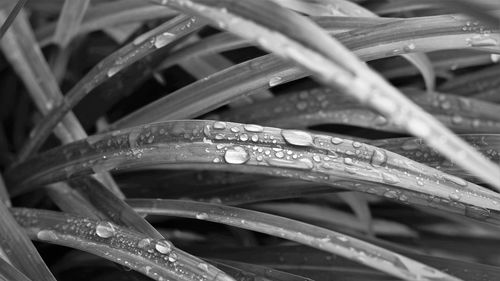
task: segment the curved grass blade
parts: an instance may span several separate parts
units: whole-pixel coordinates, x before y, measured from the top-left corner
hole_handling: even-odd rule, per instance
[[[267,267],[251,264],[226,260],[210,260],[210,262],[216,265],[221,268],[226,272],[233,276],[236,280],[245,281],[254,281],[261,280],[265,281],[269,280],[276,281],[313,281],[311,279]]]
[[[466,96],[470,96],[475,97],[479,95],[487,95],[489,92],[492,97],[497,95],[500,83],[497,78],[500,74],[500,65],[494,65],[478,71],[477,71],[463,75],[460,75],[444,83],[439,87],[440,91],[452,93],[457,95]]]
[[[7,207],[11,207],[12,205],[11,200],[10,202],[10,197],[6,188],[3,178],[3,177],[0,173],[0,201],[4,201],[3,202]]]
[[[282,270],[294,272],[308,276],[307,272],[317,272],[323,270],[329,272],[323,278],[328,278],[335,275],[335,271],[340,271],[338,279],[345,278],[349,273],[353,274],[356,270],[362,270],[365,274],[369,272],[373,274],[377,272],[361,266],[344,258],[309,247],[301,245],[280,245],[278,246],[268,246],[248,249],[242,248],[223,248],[216,251],[202,251],[198,254],[204,254],[205,256],[217,259],[228,259],[268,266]],[[492,281],[500,278],[500,271],[498,267],[485,265],[479,263],[465,262],[457,260],[437,257],[430,255],[417,253],[403,249],[396,249],[387,243],[383,243],[382,247],[394,250],[412,258],[433,266],[465,280],[476,281],[488,280]],[[388,276],[378,276],[361,280],[390,280]],[[379,240],[367,239],[367,240],[379,246]],[[359,280],[354,277],[352,280]]]
[[[160,8],[144,1],[130,0],[122,0],[120,1],[114,1],[99,3],[90,6],[81,23],[75,35],[80,35],[108,27],[124,24],[136,23],[148,20],[166,19],[179,14],[177,12],[167,8]],[[39,27],[36,33],[40,46],[44,47],[56,41],[55,37],[56,23],[49,23]]]
[[[251,123],[288,128],[302,128],[310,126],[325,124],[344,124],[392,132],[405,133],[404,128],[400,127],[379,114],[365,107],[357,101],[330,88],[314,88],[309,90],[295,91],[274,98],[241,108],[231,109],[217,116],[221,119],[247,123]],[[452,130],[459,133],[500,133],[500,106],[472,99],[437,93],[424,93],[414,89],[402,90],[410,99]]]
[[[33,280],[55,281],[56,280],[42,259],[37,250],[23,230],[12,216],[4,202],[0,200],[0,246],[1,248],[8,258],[12,265],[28,277]],[[11,271],[11,275],[16,273]],[[5,273],[9,273],[7,270]]]
[[[25,84],[31,96],[40,112],[46,116],[55,105],[63,103],[64,97],[60,90],[56,79],[52,73],[41,51],[34,38],[33,32],[25,15],[21,13],[2,42],[2,49],[5,54],[7,59],[12,65]],[[62,120],[59,126],[55,127],[55,135],[64,143],[66,143],[85,138],[87,135],[85,131],[74,114],[70,111]],[[107,187],[119,196],[123,197],[120,191],[109,174],[105,173],[96,175],[98,179],[105,183]],[[2,13],[0,11],[0,18]]]
[[[332,15],[348,16],[369,17],[378,17],[375,13],[355,3],[349,1],[343,0],[328,0],[323,3],[325,5],[322,10],[331,11],[334,13],[336,13]],[[414,54],[403,54],[402,56],[411,63],[419,70],[422,75],[424,79],[425,84],[428,91],[433,91],[435,88],[435,82],[436,76],[434,70],[430,61],[425,54],[412,53]],[[296,6],[308,6],[306,1],[297,1],[300,3],[296,3]],[[277,1],[283,3],[289,1]],[[290,1],[290,2],[295,3],[295,1]]]
[[[63,5],[62,10],[58,19],[56,28],[54,36],[54,42],[63,48],[67,46],[71,40],[77,33],[84,16],[90,4],[90,0],[65,0]]]
[[[198,267],[200,260],[186,253],[175,247],[169,242],[165,240],[153,239],[138,233],[105,221],[98,221],[62,213],[30,209],[12,209],[12,214],[25,229],[30,237],[39,241],[61,245],[92,253],[125,266],[141,273],[155,280],[163,280],[167,278],[175,280],[208,280],[229,281],[233,279],[211,265],[206,264],[202,267]]]
[[[4,260],[4,259],[0,258],[0,280],[13,281],[29,281],[31,280],[27,277],[21,272]]]
[[[20,161],[25,159],[42,145],[44,140],[50,135],[51,130],[66,113],[87,94],[93,89],[126,67],[158,49],[165,47],[175,40],[188,34],[200,28],[203,24],[194,17],[189,17],[181,15],[140,36],[133,41],[107,57],[85,75],[66,95],[64,101],[59,104],[41,121],[37,125],[33,131],[33,135],[18,156]]]
[[[5,19],[3,23],[0,27],[0,39],[3,38],[3,37],[11,25],[14,21],[19,12],[20,12],[25,4],[26,4],[27,0],[17,0],[16,4],[12,10]]]
[[[235,172],[255,173],[306,180],[351,190],[372,193],[405,203],[435,207],[497,224],[500,217],[496,214],[500,210],[498,194],[454,176],[448,175],[390,152],[361,143],[323,135],[310,134],[302,131],[288,130],[244,124],[194,120],[190,121],[175,121],[146,125],[95,136],[50,150],[16,166],[7,174],[12,186],[12,194],[19,194],[40,185],[103,171],[127,170],[156,167],[157,168],[227,170]]]
[[[500,191],[497,176],[500,172],[500,167],[489,161],[428,114],[412,103],[396,89],[390,85],[380,76],[371,70],[354,55],[310,21],[269,1],[249,2],[217,1],[208,3],[195,1],[169,1],[164,4],[199,15],[216,23],[221,27],[241,36],[258,42],[260,46],[281,56],[294,61],[303,67],[313,72],[314,76],[326,84],[338,88],[380,112],[415,136],[422,137],[430,145],[466,169],[473,172]],[[497,48],[499,42],[495,40]]]
[[[402,156],[407,157],[413,160],[427,165],[431,167],[435,167],[450,174],[457,175],[475,182],[480,182],[481,180],[476,178],[474,175],[463,170],[455,164],[442,157],[432,149],[425,145],[421,139],[409,138],[401,138],[397,139],[391,139],[372,141],[369,144],[392,151]],[[488,157],[493,162],[500,164],[500,135],[496,134],[484,134],[482,135],[461,135],[462,138],[479,151]]]
[[[444,280],[460,280],[449,275],[384,249],[345,235],[312,225],[289,219],[264,213],[219,205],[184,201],[136,199],[128,201],[138,212],[159,215],[169,215],[200,219],[229,225],[263,233],[290,240],[351,259],[376,269],[406,280],[432,280],[436,278]]]
[[[331,208],[319,206],[313,204],[301,203],[272,203],[263,203],[253,204],[251,208],[258,211],[279,215],[307,222],[314,223],[314,225],[320,226],[329,229],[344,231],[347,229],[352,232],[368,233],[367,230],[371,230],[378,235],[396,235],[400,237],[417,237],[417,232],[402,224],[382,219],[374,219],[372,227],[374,229],[367,228],[366,221],[361,221],[351,214]],[[338,196],[340,196],[345,193],[339,193]]]

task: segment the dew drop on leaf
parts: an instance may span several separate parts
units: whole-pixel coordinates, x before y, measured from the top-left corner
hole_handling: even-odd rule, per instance
[[[95,230],[97,235],[102,238],[109,238],[115,235],[115,229],[113,225],[109,222],[101,222],[96,226]]]
[[[391,184],[395,184],[399,182],[400,182],[400,178],[396,175],[386,172],[382,172],[382,180],[387,183]]]
[[[225,153],[224,156],[225,161],[230,164],[242,164],[246,163],[249,159],[250,158],[249,154],[244,148],[239,146],[229,148]]]
[[[172,244],[169,242],[165,240],[161,240],[157,242],[155,246],[155,250],[162,254],[167,254],[171,252],[172,248]]]
[[[259,125],[250,124],[246,124],[245,126],[244,124],[244,129],[249,132],[254,132],[258,133],[259,132],[263,132],[263,127]]]
[[[274,77],[272,77],[269,81],[269,87],[273,87],[278,85],[282,83],[282,77],[276,76]]]
[[[313,144],[313,140],[312,136],[308,133],[303,131],[295,130],[282,130],[281,133],[282,136],[287,143],[298,146],[312,146]]]

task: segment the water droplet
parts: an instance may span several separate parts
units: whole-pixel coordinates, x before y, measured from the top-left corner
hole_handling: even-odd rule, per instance
[[[237,127],[232,127],[231,126],[230,131],[234,133],[237,133],[241,130]]]
[[[44,241],[50,241],[57,240],[58,238],[56,234],[53,231],[49,230],[42,230],[37,233],[37,239]]]
[[[333,137],[331,140],[332,143],[336,145],[338,145],[342,143],[343,141],[343,139],[337,137]]]
[[[199,268],[204,271],[207,271],[208,273],[209,268],[207,264],[205,263],[200,263],[196,266]]]
[[[107,76],[110,77],[114,76],[117,73],[121,70],[121,67],[117,66],[113,67],[111,67],[107,72]]]
[[[362,143],[355,141],[353,143],[352,141],[352,146],[355,148],[360,148],[362,145]]]
[[[467,186],[467,181],[466,181],[463,179],[452,175],[446,174],[442,176],[444,179],[453,183],[463,187]]]
[[[173,263],[173,262],[177,261],[177,254],[173,253],[171,253],[168,258],[168,261]]]
[[[96,226],[95,230],[97,235],[102,238],[109,238],[115,235],[115,229],[113,225],[109,222],[101,222]]]
[[[225,161],[230,164],[241,164],[246,163],[249,159],[250,157],[248,153],[244,148],[239,146],[235,146],[235,147],[230,148],[225,152],[224,157]]]
[[[500,54],[491,54],[490,57],[492,62],[494,63],[498,63],[500,60]]]
[[[144,248],[150,245],[151,241],[151,239],[147,238],[143,238],[145,239],[141,239],[138,243],[137,246],[140,248]]]
[[[285,156],[283,152],[281,151],[277,151],[279,152],[276,152],[275,156],[278,158],[283,158]]]
[[[154,45],[156,48],[161,48],[165,46],[170,43],[175,36],[174,34],[167,32],[161,34],[156,36],[155,40]]]
[[[473,47],[483,47],[496,46],[498,45],[498,41],[495,39],[490,37],[484,36],[474,36],[470,42],[470,46]]]
[[[352,158],[347,157],[345,158],[344,159],[344,163],[347,165],[354,165],[354,163],[352,159]]]
[[[312,146],[313,144],[313,140],[312,136],[308,133],[303,131],[293,130],[282,130],[281,133],[282,136],[285,140],[287,142],[290,144],[298,146]]]
[[[257,142],[259,139],[258,135],[252,135],[251,139],[253,142]]]
[[[459,124],[463,121],[463,118],[459,115],[454,115],[452,118],[452,123]]]
[[[491,215],[489,210],[484,208],[473,206],[466,206],[465,211],[465,215],[472,218],[480,220],[484,220],[488,219]]]
[[[308,170],[313,169],[314,165],[311,160],[306,158],[302,158],[297,160],[289,160],[272,158],[267,160],[267,163],[270,165],[279,167],[290,168]]]
[[[208,218],[208,214],[206,213],[197,213],[196,216],[197,219],[204,220]]]
[[[387,183],[390,184],[395,184],[399,182],[400,182],[400,178],[396,175],[390,173],[384,172],[382,172],[382,180]]]
[[[172,244],[169,242],[165,240],[161,240],[156,243],[155,248],[159,253],[163,254],[167,254],[171,252],[172,248]]]
[[[388,158],[386,152],[381,150],[375,149],[374,150],[370,160],[370,164],[375,167],[379,167],[385,164],[386,163]]]
[[[226,129],[227,124],[225,123],[227,122],[216,122],[213,124],[213,128],[217,130],[222,130]]]
[[[460,194],[454,193],[453,193],[449,195],[450,200],[455,201],[459,201],[461,198]]]
[[[257,133],[259,132],[263,132],[264,128],[263,127],[259,125],[249,124],[245,124],[244,127],[245,130],[249,132],[253,132]]]
[[[269,87],[273,87],[278,85],[282,83],[282,77],[278,76],[274,76],[276,77],[272,77],[269,81]]]
[[[241,134],[240,136],[240,140],[243,141],[247,141],[249,138],[247,134]]]

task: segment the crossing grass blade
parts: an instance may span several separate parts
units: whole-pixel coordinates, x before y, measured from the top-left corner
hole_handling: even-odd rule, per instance
[[[454,212],[492,223],[498,223],[498,202],[500,198],[498,194],[454,176],[443,173],[387,151],[358,142],[300,131],[279,129],[246,124],[195,120],[158,123],[98,135],[53,149],[18,165],[7,174],[13,195],[31,190],[37,186],[103,171],[130,170],[155,167],[221,170],[287,177],[317,182],[355,191],[371,193],[410,204],[429,206]]]
[[[52,73],[35,39],[27,18],[23,13],[21,13],[2,42],[2,49],[8,60],[22,79],[37,107],[40,112],[45,115],[49,113],[52,108],[59,104],[63,103],[64,97],[60,90],[59,86],[56,79]],[[68,112],[70,113],[63,117],[62,121],[55,129],[56,136],[64,143],[66,143],[85,138],[87,135],[73,112]],[[100,180],[105,183],[107,187],[118,195],[123,197],[120,191],[109,174],[105,173],[95,176]],[[2,16],[0,11],[0,17]]]
[[[137,271],[155,280],[163,280],[168,277],[177,280],[192,280],[192,278],[199,278],[199,280],[208,280],[229,281],[233,279],[211,265],[204,263],[204,266],[199,266],[200,260],[180,250],[164,239],[154,239],[106,221],[97,221],[86,218],[58,212],[19,208],[11,210],[14,217],[23,226],[30,237],[43,242],[61,245],[89,252]]]
[[[12,216],[4,202],[0,200],[0,238],[0,247],[14,268],[10,268],[6,265],[0,266],[1,270],[0,274],[9,276],[19,280],[35,280],[54,281],[56,280],[41,257],[37,250],[24,231]],[[6,262],[1,257],[2,263]]]
[[[184,201],[176,201],[137,199],[128,202],[139,212],[161,215],[169,215],[193,218],[222,223],[264,233],[290,240],[345,257],[382,271],[405,280],[432,280],[436,278],[447,280],[460,280],[442,272],[396,254],[354,238],[333,231],[281,217],[243,209],[213,204],[199,203]]]
[[[195,1],[170,1],[164,4],[202,16],[216,23],[220,27],[255,41],[265,48],[295,62],[314,73],[316,77],[324,83],[341,89],[377,110],[416,136],[422,137],[433,147],[466,169],[472,171],[494,187],[500,189],[495,175],[500,174],[500,168],[490,162],[428,114],[410,102],[398,91],[360,61],[344,47],[334,40],[309,20],[267,1],[238,3],[231,1],[216,1],[208,3]],[[270,4],[272,13],[264,13]],[[255,15],[258,10],[259,14]]]
[[[50,134],[52,128],[87,94],[93,89],[128,66],[156,50],[164,47],[170,44],[177,39],[195,31],[203,25],[198,19],[181,15],[148,32],[137,38],[132,42],[121,48],[96,66],[87,73],[86,77],[82,78],[66,95],[64,101],[60,103],[46,116],[44,120],[40,121],[34,129],[32,134],[33,136],[24,147],[19,156],[19,162],[25,159],[39,148]]]
[[[79,27],[88,8],[90,4],[90,0],[68,0],[64,2],[57,24],[54,36],[55,43],[64,48],[69,44],[72,38],[77,34]]]
[[[404,129],[391,122],[381,115],[365,107],[355,100],[328,88],[312,88],[307,90],[289,92],[269,100],[258,102],[252,105],[225,111],[218,115],[220,119],[240,122],[261,124],[286,128],[305,128],[316,125],[329,124],[342,124],[367,128],[373,128],[384,131],[404,133]],[[500,132],[500,109],[498,105],[467,98],[437,93],[426,93],[413,89],[402,90],[410,99],[435,117],[453,131],[459,133],[493,133]]]

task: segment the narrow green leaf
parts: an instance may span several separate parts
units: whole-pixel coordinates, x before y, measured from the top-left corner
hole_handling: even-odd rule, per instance
[[[4,259],[0,258],[0,280],[17,281],[29,281],[31,280],[27,277],[21,272],[4,260]]]
[[[259,212],[220,205],[182,201],[137,199],[128,201],[137,211],[150,214],[177,216],[192,218],[226,224],[287,239],[348,258],[405,280],[433,280],[437,279],[448,280],[460,280],[449,275],[392,252],[349,236],[301,222]]]
[[[20,161],[27,158],[30,154],[36,151],[50,134],[53,127],[87,94],[93,89],[131,64],[137,61],[156,50],[167,46],[176,40],[200,28],[203,24],[195,18],[191,18],[181,15],[140,36],[111,55],[106,58],[87,73],[66,95],[64,101],[59,104],[42,120],[37,125],[33,131],[33,136],[24,147],[19,156]]]
[[[50,150],[16,166],[7,174],[14,195],[27,191],[41,185],[102,171],[131,170],[144,168],[205,169],[262,174],[306,180],[351,190],[372,193],[405,203],[433,207],[461,214],[492,223],[499,223],[500,195],[475,184],[469,183],[458,177],[446,174],[388,151],[358,142],[300,131],[288,130],[246,124],[193,120],[164,122],[126,129],[95,136]]]
[[[45,115],[49,113],[51,109],[64,102],[64,97],[60,90],[56,79],[52,73],[35,39],[28,20],[22,11],[10,30],[0,44],[3,51],[7,58],[23,81],[36,105],[40,112]],[[64,143],[66,143],[85,138],[87,135],[83,128],[73,113],[69,112],[67,115],[63,116],[61,124],[55,128],[55,135]],[[96,176],[99,180],[105,183],[107,187],[120,196],[124,197],[109,174],[104,173]],[[0,11],[0,18],[4,16]]]
[[[24,231],[12,216],[4,202],[0,200],[0,246],[12,264],[14,266],[20,271],[28,277],[33,280],[55,281],[56,280],[45,264],[34,245],[32,243]],[[5,271],[5,274],[15,274],[14,277],[16,276],[22,279],[22,275],[16,274],[12,271]]]
[[[90,4],[90,0],[65,0],[58,20],[54,36],[54,42],[63,48],[64,48],[69,44],[71,40],[77,33],[84,16]]]
[[[137,271],[155,280],[161,280],[168,279],[189,281],[194,279],[203,280],[229,281],[234,280],[213,266],[206,264],[199,266],[200,260],[184,252],[165,240],[152,239],[148,237],[106,221],[98,221],[63,213],[30,209],[12,209],[12,214],[25,229],[31,238],[40,241],[74,248],[97,255]]]

